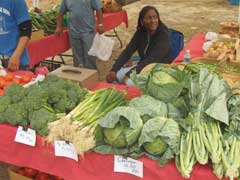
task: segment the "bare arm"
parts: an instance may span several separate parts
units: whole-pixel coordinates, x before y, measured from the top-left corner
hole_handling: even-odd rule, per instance
[[[8,68],[13,71],[15,71],[19,69],[20,59],[21,56],[23,52],[25,47],[26,47],[29,40],[29,37],[27,36],[21,36],[19,39],[17,46],[11,57],[10,56]]]
[[[104,33],[104,29],[103,18],[103,14],[101,8],[100,10],[96,10],[96,14],[98,21],[98,28],[97,29],[99,33],[100,34]]]
[[[56,28],[55,33],[59,35],[60,34],[63,32],[63,18],[64,14],[60,13],[57,15],[57,24]]]

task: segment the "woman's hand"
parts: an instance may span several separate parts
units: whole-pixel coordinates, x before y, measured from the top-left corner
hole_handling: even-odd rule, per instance
[[[107,82],[111,83],[116,80],[117,80],[116,73],[114,71],[110,71],[106,77]]]

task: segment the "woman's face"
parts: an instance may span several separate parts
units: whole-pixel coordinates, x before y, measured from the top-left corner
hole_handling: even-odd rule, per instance
[[[157,13],[156,14],[155,10],[152,9],[148,11],[145,15],[143,19],[143,24],[146,29],[151,32],[155,32],[156,31],[159,24],[159,21]]]

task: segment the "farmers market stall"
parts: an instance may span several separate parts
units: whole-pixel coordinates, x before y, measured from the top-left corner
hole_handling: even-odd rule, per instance
[[[135,176],[124,173],[119,173],[113,172],[114,162],[114,155],[103,155],[92,152],[85,154],[85,156],[79,158],[79,162],[69,159],[55,156],[53,147],[51,144],[47,144],[41,136],[37,136],[36,148],[13,142],[16,134],[17,128],[6,124],[0,124],[1,129],[0,134],[1,139],[0,144],[0,161],[19,166],[31,167],[44,172],[62,177],[67,180],[77,180],[81,179],[98,180],[107,180],[113,179],[118,180],[129,179],[133,180],[138,179],[142,179]],[[173,161],[167,164],[162,168],[158,167],[156,162],[145,157],[138,159],[144,163],[144,179],[149,180],[155,179],[180,180],[185,180],[177,170],[174,162]],[[193,170],[190,180],[200,180],[204,179],[209,180],[218,180],[208,165],[201,165],[197,164]],[[141,94],[139,90],[133,87],[128,87],[121,85],[114,85],[106,83],[98,83],[95,89],[99,89],[113,86],[118,89],[128,89],[128,94],[127,96],[132,98],[140,95]]]
[[[91,179],[95,180],[108,179],[138,179],[142,177],[146,179],[166,179],[170,180],[187,178],[191,180],[206,179],[216,180],[226,176],[232,178],[239,177],[240,164],[238,160],[240,143],[239,139],[240,95],[230,89],[235,86],[222,80],[226,74],[236,75],[236,85],[240,82],[240,66],[228,64],[221,66],[217,63],[213,64],[195,61],[191,63],[178,65],[169,65],[157,64],[147,72],[135,73],[131,74],[131,78],[134,82],[136,87],[104,83],[100,82],[91,92],[73,83],[50,75],[37,84],[25,88],[17,84],[5,87],[4,94],[0,99],[0,123],[0,137],[5,140],[0,143],[0,161],[19,166],[30,167],[44,172],[62,177],[66,180]],[[143,165],[143,173],[138,177],[124,173],[118,173],[115,168],[117,163],[127,161],[125,155],[139,160],[138,162]],[[16,142],[16,133],[20,131],[15,125],[29,126],[37,132],[36,146],[30,147]],[[197,39],[199,47],[195,48],[197,43],[191,41],[187,48],[191,49],[194,57],[200,56],[204,37],[200,44],[201,34]],[[59,140],[63,140],[64,145],[61,150],[69,152],[69,147],[75,147],[70,152],[74,157],[68,155],[63,157],[58,157],[57,150]],[[225,48],[231,53],[232,42],[226,44],[222,43],[217,49]],[[109,154],[122,155],[122,160],[117,159],[118,157]],[[139,170],[132,167],[132,175]],[[127,170],[131,167],[134,160],[132,160]],[[30,142],[28,134],[25,139]],[[225,54],[229,58],[230,54]]]
[[[28,47],[28,51],[30,58],[30,67],[32,67],[36,65],[45,59],[49,57],[55,56],[64,52],[70,49],[70,46],[68,36],[68,31],[64,31],[60,36],[55,35],[55,34],[47,36],[39,40],[33,41],[29,43]],[[124,9],[122,11],[114,13],[105,13],[103,14],[104,28],[106,32],[112,30],[113,30],[122,23],[125,23],[126,27],[128,27],[128,20],[127,13]]]

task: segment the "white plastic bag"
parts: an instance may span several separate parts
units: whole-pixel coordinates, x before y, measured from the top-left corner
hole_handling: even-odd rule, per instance
[[[208,41],[204,43],[202,47],[202,48],[206,53],[211,46],[212,46],[213,42],[214,41]]]
[[[110,56],[111,56],[114,43],[114,40],[110,39],[112,38],[107,37],[103,34],[96,33],[95,37],[94,38],[92,46],[89,51],[88,54],[89,55],[98,57],[101,60],[105,61],[109,60]]]
[[[207,34],[205,36],[205,40],[210,41],[211,41],[217,38],[218,36],[219,35],[215,32],[207,32]]]

